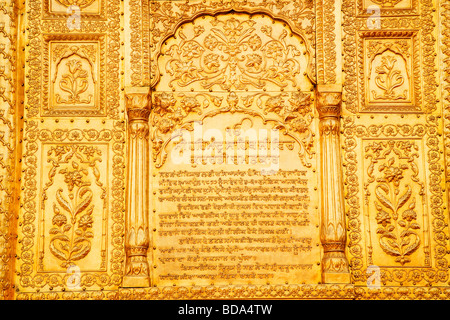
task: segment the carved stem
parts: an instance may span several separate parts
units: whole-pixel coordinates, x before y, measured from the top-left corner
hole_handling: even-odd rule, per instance
[[[148,145],[149,127],[148,122],[150,110],[149,105],[150,98],[148,92],[135,92],[126,94],[126,104],[129,123],[128,124],[129,133],[128,138],[129,143],[128,156],[127,204],[126,221],[126,237],[125,242],[127,259],[125,269],[125,275],[123,281],[123,287],[147,287],[150,285],[149,268],[147,257],[147,252],[149,245],[149,214],[148,187],[149,183],[148,178],[148,162],[149,152]]]
[[[321,173],[322,171],[321,184],[321,240],[324,251],[324,255],[322,259],[322,279],[324,283],[350,283],[350,276],[347,259],[345,255],[346,230],[341,171],[340,144],[339,140],[340,122],[339,124],[341,97],[340,86],[330,85],[318,86],[317,93],[317,109],[319,114],[320,150]]]

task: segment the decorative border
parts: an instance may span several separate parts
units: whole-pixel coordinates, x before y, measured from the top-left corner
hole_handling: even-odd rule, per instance
[[[61,117],[72,116],[105,116],[106,114],[105,110],[106,84],[106,53],[105,34],[99,34],[75,35],[49,34],[43,34],[44,39],[43,78],[43,100],[41,112],[41,117],[52,116],[57,116]],[[76,43],[78,44],[84,41],[97,41],[99,44],[98,80],[99,84],[94,90],[98,90],[98,98],[94,98],[97,104],[94,108],[85,108],[76,105],[70,108],[52,107],[50,105],[49,97],[51,82],[50,67],[51,61],[50,63],[51,54],[49,50],[50,44],[53,41],[64,41]]]
[[[20,113],[18,101],[23,100],[23,91],[17,84],[21,75],[21,70],[16,68],[17,62],[16,52],[18,51],[17,30],[21,28],[22,24],[18,25],[17,17],[20,5],[14,1],[7,0],[0,3],[0,10],[3,24],[0,28],[0,42],[2,46],[0,59],[1,63],[0,78],[0,152],[1,156],[0,163],[0,198],[0,300],[13,298],[15,263],[14,257],[16,244],[17,212],[19,203],[17,180],[20,175],[20,166],[19,162],[21,151],[18,142],[20,138],[20,125],[18,121]]]
[[[337,66],[336,63],[336,39],[335,26],[336,22],[335,15],[335,1],[325,0],[317,0],[316,9],[316,45],[317,83],[323,84],[336,83],[337,80],[335,71]]]
[[[443,76],[442,77],[442,98],[443,118],[444,126],[443,130],[444,134],[445,156],[446,160],[446,178],[447,182],[450,181],[450,122],[449,124],[450,116],[450,3],[446,2],[441,3],[440,20],[442,27],[441,36],[442,40],[441,44],[442,52],[441,59]]]
[[[254,290],[264,294],[257,299],[333,299],[343,300],[345,299],[352,300],[450,300],[450,287],[382,287],[379,289],[374,289],[362,286],[344,285],[289,285],[287,286],[260,286]],[[159,287],[147,289],[122,289],[114,291],[106,291],[60,292],[50,292],[20,293],[16,296],[18,300],[135,300],[178,299],[182,300],[195,299],[200,299],[204,300],[209,299],[248,299],[250,290],[246,287]]]

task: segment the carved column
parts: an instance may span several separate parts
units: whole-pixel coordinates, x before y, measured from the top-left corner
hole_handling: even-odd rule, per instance
[[[341,93],[341,85],[318,85],[317,90],[317,108],[319,115],[320,149],[321,177],[321,226],[320,235],[324,253],[321,264],[322,266],[322,281],[325,283],[350,283],[350,276],[347,258],[345,254],[346,232],[346,227],[344,209],[343,187],[341,171],[340,143],[339,139],[340,123]]]
[[[148,146],[149,126],[148,122],[150,111],[150,101],[149,88],[127,88],[126,93],[126,104],[128,119],[128,168],[126,210],[126,236],[125,240],[126,258],[125,275],[123,279],[123,287],[148,287],[150,283],[149,267],[147,257],[147,253],[149,245],[149,208],[148,193],[149,183],[148,179],[149,171],[148,165],[149,151]]]

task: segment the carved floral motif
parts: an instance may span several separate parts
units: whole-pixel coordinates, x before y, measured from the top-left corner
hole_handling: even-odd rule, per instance
[[[232,112],[239,112],[259,117],[266,123],[272,123],[274,128],[293,138],[300,145],[299,157],[306,166],[310,166],[308,159],[311,159],[313,152],[313,133],[310,126],[314,119],[311,106],[312,102],[310,94],[301,92],[274,94],[259,93],[250,95],[238,95],[232,91],[225,97],[221,95],[214,95],[207,93],[195,93],[191,94],[183,93],[175,94],[171,92],[158,92],[154,94],[154,101],[152,113],[150,119],[152,130],[150,137],[152,141],[152,155],[157,167],[163,166],[167,155],[165,149],[173,137],[169,136],[177,129],[193,130],[191,116],[196,115],[198,121],[221,113]]]
[[[397,69],[395,63],[396,65],[397,60],[394,56],[390,55],[382,56],[381,64],[375,68],[375,72],[377,75],[375,78],[375,84],[384,92],[380,97],[375,90],[372,90],[372,95],[375,100],[383,99],[388,100],[392,100],[407,99],[407,89],[404,90],[403,94],[398,95],[394,91],[394,89],[401,86],[405,82],[405,78],[402,74],[401,70]]]
[[[298,48],[286,41],[288,34],[286,28],[277,34],[272,30],[272,26],[265,25],[258,27],[255,20],[244,20],[233,17],[227,18],[220,17],[210,20],[212,27],[206,32],[204,26],[200,25],[195,26],[191,37],[187,37],[181,29],[178,34],[181,40],[172,45],[164,51],[165,59],[165,71],[171,76],[169,87],[177,86],[184,87],[194,83],[199,83],[203,89],[210,89],[217,85],[224,90],[232,89],[239,90],[251,88],[264,88],[269,81],[279,87],[285,87],[290,83],[296,88],[298,80],[297,76],[301,71],[299,60],[302,53]]]
[[[374,142],[366,147],[366,157],[372,159],[368,169],[368,181],[366,185],[366,197],[369,202],[370,193],[368,187],[373,182],[377,182],[374,191],[376,198],[374,203],[377,214],[375,218],[379,228],[375,231],[379,236],[379,245],[386,254],[396,257],[394,261],[403,265],[411,261],[411,255],[420,248],[421,238],[418,233],[421,228],[417,221],[416,203],[415,190],[419,189],[418,196],[424,196],[424,185],[418,178],[419,170],[415,160],[418,156],[418,148],[415,143],[407,141],[389,141],[387,142]],[[405,175],[408,171],[412,173],[410,179],[417,184],[419,188],[412,186],[404,181]],[[374,173],[376,166],[379,173],[378,178]]]
[[[81,260],[88,255],[91,249],[91,240],[94,236],[92,231],[94,206],[92,200],[94,195],[89,178],[89,172],[88,167],[92,168],[92,172],[95,179],[95,184],[100,187],[103,192],[99,197],[104,200],[106,196],[106,190],[100,180],[100,173],[95,163],[101,160],[101,152],[97,147],[72,145],[72,146],[61,145],[50,149],[47,155],[55,157],[48,160],[54,165],[49,172],[49,180],[44,189],[43,207],[45,204],[44,200],[48,198],[47,191],[53,184],[56,175],[63,175],[67,190],[60,188],[56,191],[55,196],[56,202],[53,203],[53,210],[54,214],[52,220],[53,227],[49,230],[51,237],[49,247],[52,254],[58,259],[62,261],[61,266],[64,268],[69,266],[75,261]]]
[[[150,52],[151,60],[157,61],[163,41],[177,29],[178,23],[192,21],[193,18],[204,12],[216,13],[227,12],[234,9],[238,12],[258,13],[263,15],[267,13],[289,22],[289,24],[297,33],[301,34],[306,44],[308,55],[314,42],[314,25],[315,21],[314,4],[311,0],[294,2],[273,0],[253,1],[218,1],[214,0],[207,4],[200,1],[190,1],[189,3],[153,2],[149,3],[150,21],[146,21],[147,16],[142,16],[142,25],[149,24],[150,28]],[[145,49],[146,45],[143,38],[137,38],[132,43],[133,50],[136,54],[132,54],[133,81],[132,85],[137,85],[139,80],[144,82],[149,81],[153,85],[159,82],[160,73],[160,67],[155,64],[151,66],[150,75],[145,74],[137,74],[139,70],[145,69],[145,61],[142,61],[142,57],[137,55],[137,48],[143,47],[142,53],[146,55]],[[313,55],[309,55],[308,70],[302,70],[307,72],[310,77],[314,77]],[[136,17],[140,17],[139,12],[139,6],[133,5],[133,13]],[[132,30],[133,34],[138,32],[140,25],[135,23]],[[249,58],[249,65],[253,64],[250,58],[260,59],[255,56]],[[251,40],[256,40],[255,44],[259,41],[255,38]],[[214,56],[210,56],[208,59],[214,58]]]
[[[72,59],[66,62],[68,69],[68,73],[62,75],[62,78],[59,82],[59,88],[69,94],[66,99],[62,98],[58,93],[55,97],[57,103],[62,104],[73,104],[77,103],[88,104],[91,102],[93,96],[91,93],[88,97],[88,99],[83,99],[79,96],[87,90],[88,90],[89,84],[88,78],[89,76],[87,71],[83,69],[82,64],[79,60]]]

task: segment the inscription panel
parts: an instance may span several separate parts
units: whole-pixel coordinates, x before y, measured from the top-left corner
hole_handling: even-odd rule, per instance
[[[165,163],[159,170],[153,166],[151,176],[151,188],[153,215],[153,283],[159,285],[197,285],[254,284],[317,283],[320,279],[319,213],[318,182],[315,161],[305,167],[297,155],[300,147],[293,139],[275,130],[269,130],[267,136],[262,136],[267,128],[260,119],[246,118],[242,120],[242,114],[223,114],[202,122],[203,136],[199,135],[199,123],[192,134],[186,132],[168,148],[168,155]],[[219,139],[221,132],[228,134],[223,141]]]

